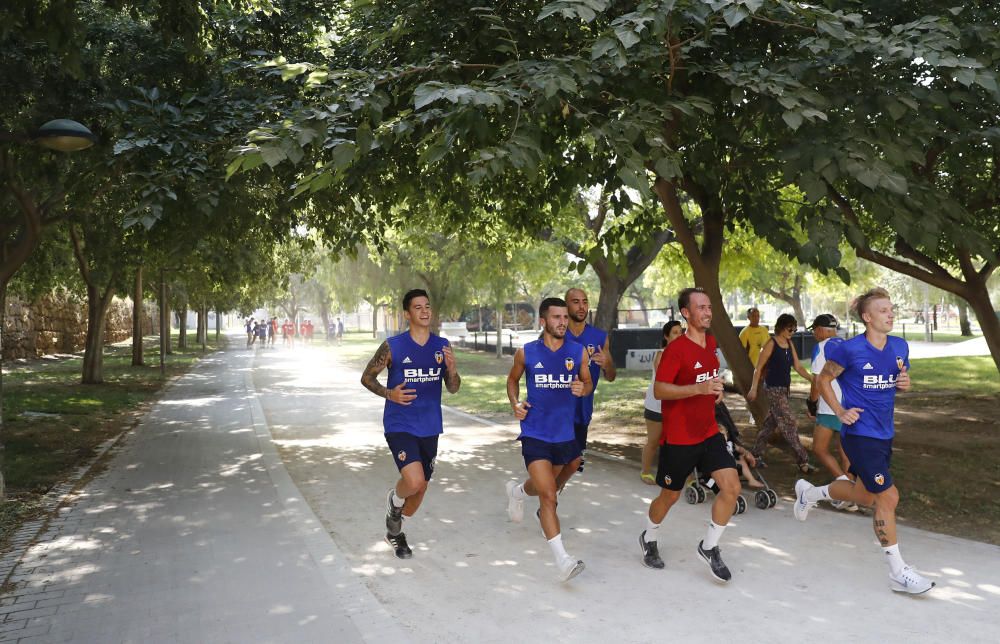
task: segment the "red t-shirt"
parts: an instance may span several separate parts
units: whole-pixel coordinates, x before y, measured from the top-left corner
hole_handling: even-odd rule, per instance
[[[697,395],[682,399],[662,401],[662,418],[663,428],[660,444],[690,445],[702,442],[719,431],[715,416],[715,395]],[[660,361],[656,376],[656,381],[680,385],[691,385],[718,376],[719,362],[715,353],[716,342],[713,336],[706,334],[706,347],[701,347],[683,334],[667,346]]]

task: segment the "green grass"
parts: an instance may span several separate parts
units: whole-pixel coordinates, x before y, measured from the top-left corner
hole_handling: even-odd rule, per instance
[[[915,359],[911,361],[910,375],[913,381],[913,392],[920,394],[930,393],[937,394],[993,395],[1000,393],[1000,375],[991,357],[987,356],[974,356],[972,357],[956,357]]]
[[[201,347],[189,341],[189,349],[176,349],[166,358],[166,378],[160,374],[158,349],[147,348],[144,357],[147,366],[135,367],[131,365],[131,348],[118,346],[105,348],[102,384],[81,385],[82,356],[50,361],[34,361],[25,365],[14,365],[3,376],[3,471],[8,499],[0,505],[0,540],[5,539],[24,517],[31,515],[40,497],[82,463],[95,455],[97,446],[131,426],[169,378],[187,371],[202,354]],[[215,351],[214,341],[208,347],[208,351]],[[31,416],[33,412],[47,415]]]

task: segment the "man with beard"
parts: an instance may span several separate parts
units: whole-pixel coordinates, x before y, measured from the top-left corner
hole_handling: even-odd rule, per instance
[[[558,490],[562,490],[566,483],[575,472],[583,470],[589,427],[593,412],[594,395],[602,372],[609,383],[616,379],[616,369],[609,351],[608,333],[587,323],[589,311],[589,301],[586,292],[578,288],[572,288],[567,291],[565,299],[569,316],[569,326],[566,332],[567,339],[583,345],[589,358],[589,370],[593,387],[589,394],[577,399],[574,417],[574,434],[580,450],[580,460],[570,467],[564,468],[557,481]]]
[[[584,570],[584,563],[570,556],[563,545],[556,508],[557,479],[561,472],[573,466],[578,461],[580,450],[573,431],[574,402],[592,391],[586,351],[581,345],[568,339],[567,326],[569,319],[565,300],[547,297],[540,305],[539,314],[543,327],[541,337],[516,351],[513,365],[507,378],[507,393],[515,417],[520,421],[522,453],[529,477],[524,483],[507,482],[508,514],[511,521],[519,522],[523,519],[525,499],[531,495],[539,498],[538,518],[553,554],[560,579],[566,582]],[[519,396],[519,381],[526,372],[526,392],[523,402]]]

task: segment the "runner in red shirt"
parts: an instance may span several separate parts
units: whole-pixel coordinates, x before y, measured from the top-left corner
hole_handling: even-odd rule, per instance
[[[646,529],[639,536],[644,566],[662,570],[664,564],[658,553],[657,534],[661,523],[679,497],[687,479],[694,469],[710,473],[720,488],[712,508],[712,516],[705,539],[698,544],[698,554],[709,566],[714,577],[723,582],[731,580],[731,574],[721,557],[718,542],[734,510],[741,487],[735,463],[715,420],[714,405],[723,396],[723,384],[718,376],[719,362],[715,354],[716,342],[707,332],[712,320],[712,307],[708,297],[700,287],[681,290],[677,306],[687,323],[687,332],[667,346],[660,361],[654,385],[654,396],[662,402],[663,433],[661,437],[656,482],[663,489],[650,505]]]

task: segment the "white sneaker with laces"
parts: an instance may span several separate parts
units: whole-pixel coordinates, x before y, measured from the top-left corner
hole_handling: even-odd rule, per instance
[[[906,565],[898,576],[890,574],[890,588],[895,592],[904,592],[910,594],[921,594],[927,592],[935,586],[935,582],[930,581],[921,575],[911,566]]]
[[[558,563],[560,581],[567,582],[582,572],[585,567],[584,562],[577,560],[568,555]]]
[[[515,498],[514,491],[519,484],[514,481],[508,481],[506,484],[506,491],[508,498],[508,506],[507,508],[509,520],[513,522],[519,523],[523,520],[524,504],[523,499]]]
[[[811,508],[814,504],[807,502],[805,498],[805,492],[815,487],[810,483],[804,479],[800,479],[795,483],[796,500],[793,506],[793,513],[796,519],[800,521],[805,521]]]

